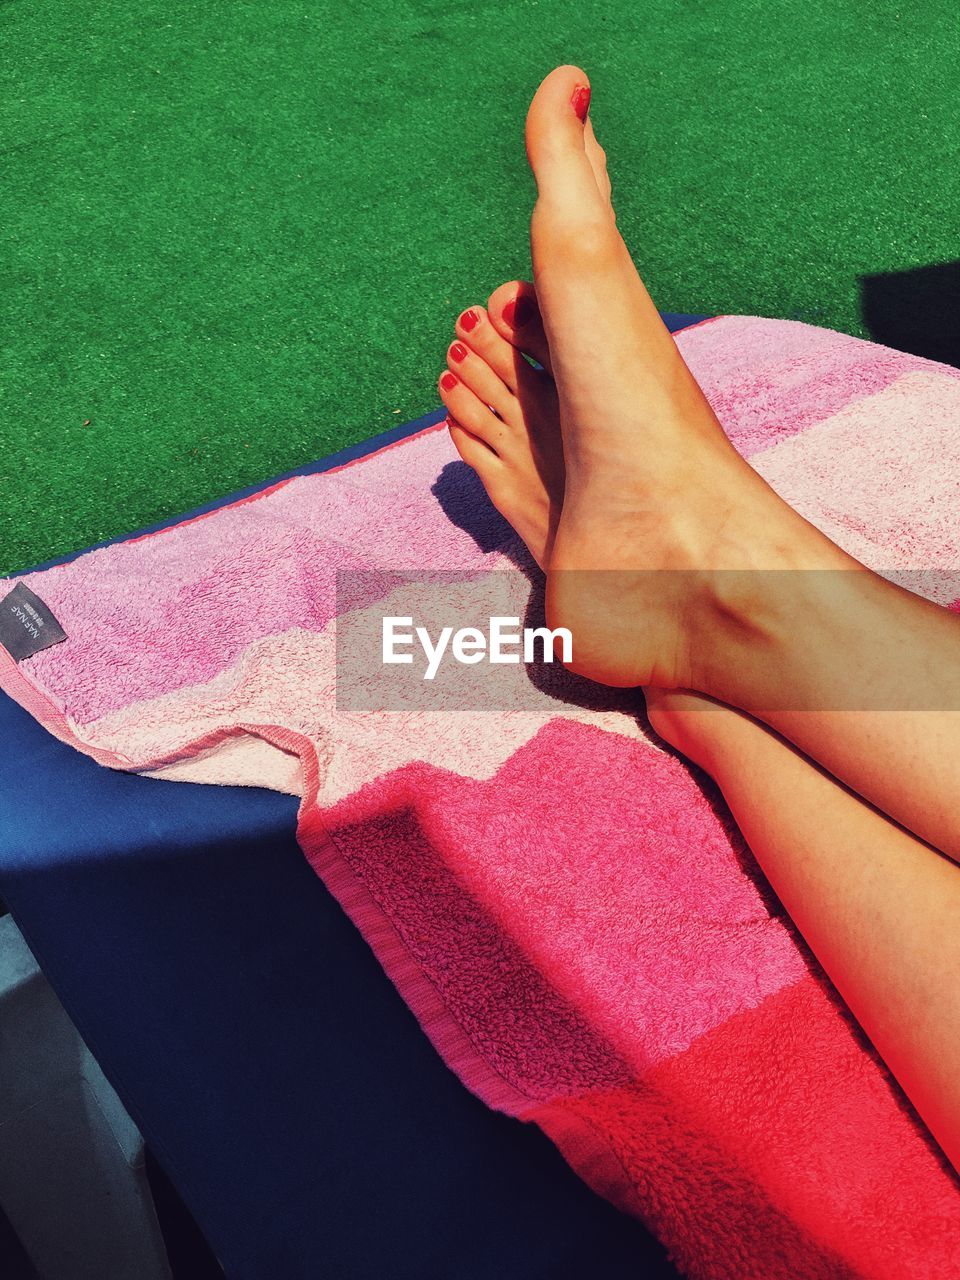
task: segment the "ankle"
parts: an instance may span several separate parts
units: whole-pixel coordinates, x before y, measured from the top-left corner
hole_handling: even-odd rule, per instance
[[[795,638],[813,604],[823,593],[823,583],[860,566],[789,508],[782,507],[752,527],[765,530],[764,538],[740,539],[736,551],[728,547],[719,563],[738,567],[712,569],[702,575],[696,608],[691,611],[688,646],[691,688],[747,710],[776,703],[788,655],[795,654]]]

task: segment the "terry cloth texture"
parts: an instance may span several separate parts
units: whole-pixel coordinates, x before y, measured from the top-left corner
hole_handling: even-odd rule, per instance
[[[22,578],[53,612],[69,638],[18,665],[3,657],[1,685],[55,734],[108,765],[194,781],[265,784],[301,796],[298,837],[308,859],[356,923],[446,1061],[487,1104],[541,1126],[590,1185],[652,1226],[687,1275],[718,1280],[903,1276],[944,1277],[960,1255],[960,1197],[956,1180],[770,895],[718,799],[645,733],[630,694],[600,690],[564,676],[534,687],[517,668],[513,703],[500,713],[338,710],[334,696],[334,633],[354,616],[392,613],[397,580],[386,571],[459,570],[465,590],[506,581],[521,614],[530,588],[521,550],[439,428],[431,429],[338,471],[290,480],[219,511]],[[878,570],[953,568],[960,554],[949,498],[960,472],[960,372],[838,334],[788,322],[729,316],[683,331],[676,340],[738,449],[805,515]],[[338,612],[337,571],[364,571],[347,613]],[[931,577],[931,595],[947,606],[959,597],[946,576]],[[436,604],[427,580],[421,589],[425,617]]]

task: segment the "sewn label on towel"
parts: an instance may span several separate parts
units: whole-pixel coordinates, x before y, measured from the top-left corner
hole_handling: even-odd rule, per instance
[[[29,589],[20,582],[0,602],[0,642],[12,657],[18,662],[66,639],[65,633],[48,607]]]

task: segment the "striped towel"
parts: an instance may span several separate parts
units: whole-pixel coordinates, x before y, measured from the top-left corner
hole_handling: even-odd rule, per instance
[[[960,1275],[960,1196],[957,1181],[771,895],[716,793],[649,733],[635,692],[604,690],[563,673],[532,681],[526,667],[504,668],[499,707],[358,704],[338,691],[337,638],[348,623],[407,613],[412,590],[429,616],[440,578],[468,585],[475,600],[494,582],[521,613],[540,587],[534,566],[437,426],[336,470],[289,479],[214,512],[19,578],[55,616],[68,638],[18,662],[0,648],[0,685],[53,733],[106,765],[177,780],[267,786],[301,796],[298,836],[305,855],[357,925],[448,1065],[488,1105],[541,1126],[590,1186],[652,1227],[686,1275],[721,1280]],[[960,372],[842,335],[791,322],[724,316],[678,333],[677,342],[736,446],[791,504],[859,559],[885,573],[931,569],[929,594],[947,607],[957,602],[949,571],[960,564]]]

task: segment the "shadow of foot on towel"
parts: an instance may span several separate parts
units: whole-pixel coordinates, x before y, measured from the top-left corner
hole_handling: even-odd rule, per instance
[[[477,474],[461,460],[444,465],[432,488],[433,495],[451,523],[468,533],[482,552],[489,553],[502,548],[515,537],[510,525],[491,503]]]
[[[904,352],[960,367],[960,260],[897,272],[860,277],[861,311],[864,324],[875,341]]]
[[[483,553],[499,551],[530,580],[531,588],[522,627],[536,628],[545,626],[544,594],[545,579],[517,538],[510,525],[493,506],[476,474],[464,462],[456,461],[445,465],[432,488],[432,492],[450,522],[468,533]],[[541,660],[527,665],[526,672],[531,685],[555,700],[594,711],[620,711],[632,716],[642,714],[642,697],[636,690],[608,688],[567,671],[558,663],[545,663]],[[502,706],[494,696],[490,706]]]

